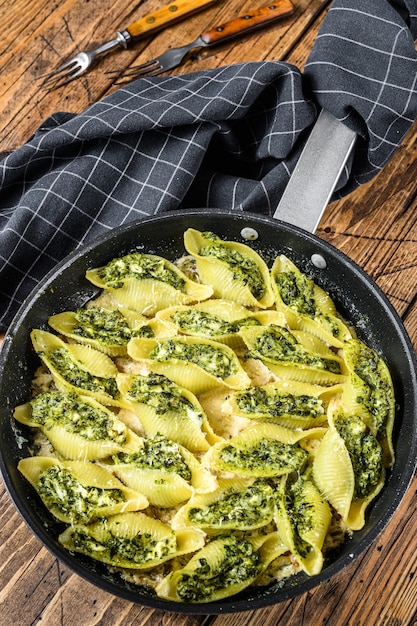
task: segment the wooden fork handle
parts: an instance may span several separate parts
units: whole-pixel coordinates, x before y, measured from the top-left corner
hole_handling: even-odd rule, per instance
[[[206,45],[212,45],[240,34],[245,33],[282,18],[294,12],[294,6],[290,0],[278,0],[275,2],[271,2],[262,8],[251,11],[222,25],[213,28],[203,33],[200,38],[204,41]]]
[[[169,4],[154,12],[147,15],[130,25],[125,29],[132,39],[137,39],[141,37],[149,35],[190,15],[201,10],[209,7],[214,4],[219,0],[177,0]]]

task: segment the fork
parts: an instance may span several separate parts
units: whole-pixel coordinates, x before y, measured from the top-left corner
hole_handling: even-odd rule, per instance
[[[51,89],[58,88],[80,76],[96,63],[99,59],[110,51],[118,47],[126,48],[134,41],[162,29],[168,25],[178,21],[183,18],[214,4],[219,0],[177,0],[158,10],[145,16],[130,25],[124,30],[116,33],[116,38],[106,42],[94,50],[80,52],[72,59],[53,70],[38,77],[44,79],[42,86]]]
[[[192,52],[196,52],[200,49],[213,46],[242,34],[256,29],[289,15],[294,12],[294,6],[290,0],[278,0],[273,3],[229,21],[224,24],[210,29],[203,33],[194,41],[184,46],[170,49],[158,57],[141,64],[125,69],[113,70],[105,73],[115,76],[114,84],[123,84],[137,78],[145,76],[155,76],[178,67]]]

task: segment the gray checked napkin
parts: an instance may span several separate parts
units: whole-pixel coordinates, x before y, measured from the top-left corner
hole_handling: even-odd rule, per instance
[[[46,120],[27,143],[0,161],[0,328],[6,328],[25,297],[57,262],[82,244],[119,225],[164,211],[190,207],[212,207],[272,214],[293,169],[307,135],[322,106],[360,134],[352,165],[342,178],[335,196],[341,197],[374,177],[390,158],[417,117],[417,55],[414,41],[417,37],[417,0],[335,0],[326,16],[303,72],[293,65],[274,61],[244,63],[186,75],[143,78],[127,84],[80,114],[57,113]]]

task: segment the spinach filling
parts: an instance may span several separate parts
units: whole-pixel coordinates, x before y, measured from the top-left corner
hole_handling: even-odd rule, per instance
[[[65,348],[58,348],[48,353],[48,359],[52,365],[68,383],[78,388],[98,393],[104,393],[115,399],[120,396],[115,378],[104,378],[93,375],[87,371],[80,368],[70,356]]]
[[[267,524],[272,517],[274,508],[273,491],[272,487],[265,482],[258,481],[243,491],[237,491],[232,488],[225,492],[220,500],[214,502],[203,508],[192,507],[188,512],[188,518],[190,522],[203,527],[209,525],[220,527],[224,525],[236,524],[236,527],[243,527],[250,526],[264,522]]]
[[[183,395],[180,387],[164,376],[158,374],[152,373],[147,377],[135,376],[128,394],[132,400],[145,404],[153,408],[158,415],[162,416],[169,412],[173,412],[179,415],[190,417],[201,424],[203,419],[202,411]]]
[[[133,332],[125,318],[119,310],[108,310],[95,307],[85,309],[79,309],[74,313],[77,323],[72,334],[82,337],[86,339],[95,340],[107,345],[121,346],[126,345],[131,338],[137,336],[142,336],[142,328]]]
[[[361,345],[356,355],[354,371],[361,380],[365,383],[367,394],[358,397],[357,401],[363,404],[365,408],[373,418],[375,429],[383,434],[387,419],[393,403],[393,397],[392,390],[388,381],[381,375],[380,366],[380,359],[374,351],[363,345]]]
[[[174,533],[170,536],[157,540],[149,533],[145,533],[130,537],[123,537],[117,536],[109,532],[107,538],[100,541],[92,536],[85,530],[81,528],[75,528],[71,535],[75,548],[82,552],[106,561],[115,561],[116,566],[120,562],[126,561],[136,564],[143,564],[165,558],[171,554],[174,554],[176,549],[176,541]]]
[[[166,266],[164,259],[136,253],[132,253],[123,257],[114,259],[104,267],[98,270],[98,275],[107,287],[111,287],[115,289],[121,288],[126,280],[130,278],[134,278],[138,280],[144,280],[148,279],[160,281],[171,286],[177,290],[185,292],[186,280],[178,273]]]
[[[379,481],[383,467],[383,455],[381,447],[369,428],[365,424],[360,417],[354,416],[338,416],[334,423],[337,431],[343,440],[348,451],[354,472],[355,480],[354,497],[359,499],[367,496],[377,484]]]
[[[235,396],[238,408],[250,417],[251,414],[256,415],[262,414],[270,416],[271,418],[288,416],[308,419],[315,418],[324,413],[323,403],[320,399],[313,396],[301,395],[297,395],[282,392],[270,393],[260,387],[251,387],[251,388],[238,392]]]
[[[232,357],[227,354],[225,350],[209,344],[193,343],[189,343],[172,340],[167,340],[156,345],[149,354],[150,358],[160,362],[175,360],[183,360],[198,365],[208,373],[220,378],[225,379],[236,373],[238,368]]]
[[[124,425],[114,419],[107,412],[81,400],[75,393],[44,392],[31,401],[32,413],[32,420],[38,424],[46,427],[58,424],[64,426],[67,431],[79,435],[88,441],[111,440],[121,446],[126,442],[126,429]]]
[[[242,538],[230,536],[223,541],[221,556],[214,569],[206,558],[200,558],[198,567],[191,573],[183,573],[177,585],[177,593],[183,602],[200,602],[211,599],[217,592],[244,581],[254,579],[262,570],[262,564],[258,553],[250,542]]]
[[[253,348],[250,351],[251,356],[262,359],[268,359],[272,361],[292,364],[297,365],[303,365],[337,374],[341,373],[340,365],[337,361],[330,358],[326,358],[311,352],[302,346],[291,332],[285,328],[271,325],[260,335],[255,340]]]
[[[276,470],[277,472],[299,470],[304,464],[308,457],[308,453],[298,444],[287,444],[271,439],[265,439],[257,443],[255,447],[240,448],[230,445],[224,447],[220,453],[220,459],[224,463],[231,469],[247,468],[248,469],[260,469],[265,468],[269,470]]]
[[[41,473],[37,486],[40,497],[48,508],[57,510],[75,522],[88,522],[100,516],[99,509],[112,506],[125,501],[123,491],[117,488],[105,489],[92,486],[85,486],[75,479],[67,469],[54,465]]]
[[[224,245],[221,239],[212,233],[203,233],[204,239],[211,239],[212,243],[202,247],[199,251],[200,257],[214,257],[223,262],[228,266],[232,273],[234,279],[247,286],[253,296],[259,300],[263,297],[266,291],[266,286],[260,269],[256,262],[251,259],[237,250]]]
[[[314,282],[303,275],[298,275],[294,272],[280,272],[275,277],[275,281],[279,289],[280,295],[283,302],[292,309],[301,314],[306,315],[312,318],[316,315],[317,309],[314,297]]]
[[[120,453],[112,458],[116,464],[131,464],[140,469],[144,469],[161,470],[167,472],[176,473],[189,483],[191,480],[191,472],[189,467],[183,457],[177,444],[160,434],[156,434],[153,438],[148,438],[144,440],[143,448],[134,453]]]
[[[291,271],[278,273],[275,277],[275,282],[278,286],[282,301],[295,312],[301,315],[304,315],[328,327],[332,335],[336,338],[340,333],[340,329],[337,323],[328,315],[322,313],[317,306],[314,293],[315,288],[315,284],[313,280],[302,274],[298,275],[294,272]]]
[[[306,499],[304,492],[304,486],[307,481],[305,477],[301,476],[285,491],[285,506],[291,525],[294,543],[297,551],[301,557],[306,558],[312,549],[312,545],[303,539],[302,535],[307,532],[312,530],[314,526],[314,505]]]
[[[260,325],[260,322],[254,318],[249,317],[231,322],[227,322],[216,315],[201,311],[190,309],[185,311],[178,311],[173,314],[172,319],[183,331],[187,331],[210,337],[211,336],[217,336],[235,334],[243,327]]]

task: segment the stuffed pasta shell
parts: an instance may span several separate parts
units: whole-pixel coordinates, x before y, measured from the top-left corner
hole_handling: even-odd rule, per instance
[[[271,270],[271,281],[276,303],[277,309],[285,314],[290,327],[306,331],[316,335],[328,344],[339,348],[343,346],[344,342],[352,338],[351,332],[345,323],[338,317],[335,305],[327,292],[322,289],[310,278],[303,273],[285,255],[280,255],[275,260]]]
[[[109,520],[98,521],[89,525],[76,524],[66,529],[59,537],[59,542],[69,550],[82,553],[99,561],[118,568],[139,569],[149,569],[176,557],[194,552],[202,548],[204,544],[204,534],[197,529],[181,529],[175,532],[170,527],[159,520],[152,518],[141,512],[128,512],[112,516]]]
[[[269,271],[267,265],[257,252],[245,244],[231,241],[224,241],[214,233],[208,232],[202,232],[189,228],[184,235],[184,242],[187,252],[195,258],[199,277],[202,282],[213,287],[215,297],[231,300],[239,304],[252,307],[268,308],[274,304],[274,296],[271,288]]]
[[[14,412],[15,419],[21,423],[34,428],[38,428],[48,439],[57,453],[66,459],[77,460],[96,460],[105,458],[122,451],[133,450],[141,446],[142,440],[121,421],[113,412],[90,397],[78,395],[72,392],[67,393],[47,391],[37,396],[29,402],[17,407]]]
[[[213,289],[209,284],[205,285],[197,283],[186,276],[181,270],[168,260],[156,255],[136,253],[132,253],[121,257],[113,259],[105,266],[88,270],[85,277],[95,285],[111,293],[114,299],[122,306],[150,317],[157,311],[173,304],[183,304],[205,300],[213,294]]]
[[[217,489],[209,493],[193,495],[187,503],[178,510],[172,522],[173,528],[179,528],[185,526],[194,526],[202,529],[207,532],[232,529],[237,530],[250,530],[260,528],[270,523],[273,518],[274,510],[274,490],[266,481],[250,478],[219,478]]]
[[[153,337],[159,335],[166,335],[175,334],[174,330],[168,326],[154,320],[150,320],[144,316],[125,310],[114,309],[110,310],[99,307],[93,306],[72,311],[62,312],[50,317],[48,323],[55,331],[76,342],[86,344],[111,356],[123,356],[127,354],[127,344],[132,337]]]
[[[147,508],[149,503],[143,495],[133,490],[128,488],[104,468],[87,461],[60,461],[51,457],[34,456],[22,459],[18,465],[18,469],[33,486],[48,509],[58,520],[72,524],[80,522],[89,523],[99,518],[127,511],[136,511]]]
[[[322,551],[323,544],[330,525],[332,515],[328,504],[324,499],[315,485],[306,474],[301,474],[293,483],[290,476],[284,476],[281,480],[277,498],[276,520],[278,531],[284,543],[295,556],[301,567],[310,577],[320,572],[322,568],[324,559]]]
[[[211,299],[200,303],[186,306],[170,307],[157,313],[155,318],[170,322],[175,325],[179,333],[200,337],[205,337],[228,345],[237,350],[244,344],[239,334],[241,328],[255,326],[271,324],[280,324],[285,325],[286,321],[282,313],[270,310],[253,312],[241,305],[229,301],[217,299]]]
[[[195,452],[206,451],[209,447],[211,438],[217,439],[211,428],[200,404],[195,396],[187,389],[177,384],[165,376],[151,372],[149,375],[122,374],[117,375],[117,382],[123,397],[131,406],[138,417],[147,435],[154,436],[159,433]]]
[[[342,397],[342,402],[348,412],[357,414],[363,419],[376,436],[383,448],[384,454],[384,465],[388,467],[392,466],[394,461],[394,452],[392,440],[392,435],[395,413],[395,401],[393,385],[390,373],[387,366],[383,360],[377,353],[362,342],[356,339],[346,343],[343,352],[348,372],[348,377]]]
[[[49,332],[36,329],[31,332],[31,337],[34,348],[39,357],[50,371],[59,390],[92,396],[98,401],[106,405],[124,406],[116,382],[117,367],[110,357],[99,351],[85,345],[71,343],[66,343],[57,336]]]
[[[193,454],[186,448],[158,433],[153,437],[144,438],[142,446],[129,453],[124,452],[113,456],[113,463],[109,470],[120,479],[123,483],[145,495],[151,505],[163,508],[173,507],[189,499],[194,492],[199,493],[214,490],[218,484],[215,477],[202,466]]]
[[[176,602],[196,603],[217,601],[236,594],[242,591],[255,582],[256,578],[266,569],[271,562],[285,552],[286,548],[277,532],[264,535],[246,537],[242,536],[230,535],[213,540],[194,555],[184,567],[171,573],[157,585],[156,590],[159,597]]]
[[[215,444],[203,459],[215,471],[234,473],[239,476],[254,477],[274,477],[293,472],[300,472],[308,462],[309,454],[303,445],[303,441],[314,437],[319,440],[324,434],[326,429],[322,428],[305,431],[296,431],[272,424],[254,424],[226,442]]]
[[[380,491],[384,483],[385,477],[382,448],[371,430],[359,416],[346,413],[338,398],[328,407],[329,427],[315,455],[313,463],[313,475],[315,483],[328,501],[337,511],[351,530],[359,530],[365,523],[365,511],[367,507]]]
[[[341,395],[343,385],[335,385],[327,387],[289,380],[279,380],[260,386],[252,386],[243,390],[232,392],[228,397],[225,403],[224,408],[228,413],[252,420],[275,423],[290,428],[311,428],[327,421],[326,411],[329,400],[336,395]]]
[[[267,327],[243,328],[241,334],[251,357],[260,359],[279,379],[292,379],[297,381],[322,385],[333,385],[343,382],[345,378],[343,360],[333,352],[319,339],[303,331],[291,331],[283,327],[272,325]]]
[[[128,354],[134,359],[139,361],[144,360],[154,372],[164,375],[179,385],[186,387],[189,391],[197,395],[220,385],[236,389],[244,388],[250,384],[250,379],[242,367],[234,351],[226,345],[207,339],[187,336],[156,340],[146,339],[132,339],[128,345]]]

